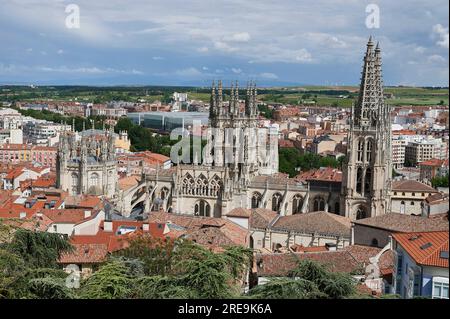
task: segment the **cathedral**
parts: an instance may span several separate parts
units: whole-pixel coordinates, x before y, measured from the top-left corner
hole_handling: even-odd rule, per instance
[[[90,130],[86,130],[78,134],[74,130],[61,132],[57,156],[57,187],[68,192],[71,196],[82,195],[90,195],[105,196],[109,198],[114,198],[118,192],[118,185],[117,164],[115,152],[114,135],[112,128],[108,131],[103,130],[101,134],[89,134]]]
[[[384,103],[383,87],[381,71],[381,50],[369,39],[364,60],[359,96],[356,104],[352,106],[348,139],[348,149],[341,187],[315,187],[306,182],[297,182],[278,173],[278,132],[267,131],[267,139],[261,137],[258,126],[257,91],[254,85],[247,86],[245,101],[241,106],[238,84],[229,88],[230,95],[226,100],[221,82],[212,86],[207,143],[212,142],[212,147],[207,147],[201,163],[185,164],[179,162],[172,170],[159,170],[142,178],[141,188],[138,187],[128,194],[121,194],[121,213],[126,214],[140,202],[144,200],[146,211],[162,209],[175,213],[217,217],[226,216],[228,212],[235,208],[263,208],[275,211],[282,215],[287,215],[322,210],[346,216],[354,220],[384,214],[389,211],[390,200],[391,166],[390,151],[391,131],[389,107]]]
[[[389,107],[384,102],[382,75],[381,50],[370,38],[365,54],[358,100],[352,107],[351,112],[346,161],[343,170],[342,183],[315,183],[295,180],[278,173],[278,130],[271,127],[259,127],[256,84],[250,83],[245,90],[240,90],[237,82],[224,90],[221,80],[212,86],[208,126],[201,134],[208,142],[201,152],[193,151],[193,163],[172,157],[175,167],[168,169],[159,169],[139,177],[136,185],[119,191],[113,131],[105,131],[99,135],[82,133],[80,138],[75,132],[65,132],[61,135],[57,164],[58,186],[73,195],[91,194],[110,198],[119,214],[128,218],[137,207],[146,213],[161,209],[172,213],[216,217],[222,217],[235,208],[261,208],[274,211],[282,216],[317,211],[324,211],[345,216],[353,220],[381,215],[390,211],[391,170],[391,131]],[[189,142],[194,135],[195,128],[189,134]]]

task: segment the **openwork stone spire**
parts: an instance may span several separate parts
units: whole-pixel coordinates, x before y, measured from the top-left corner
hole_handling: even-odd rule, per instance
[[[384,116],[386,111],[385,108],[381,65],[382,67],[381,56],[381,51],[378,43],[374,50],[374,44],[371,36],[367,45],[367,50],[364,59],[364,64],[362,72],[361,82],[358,101],[355,107],[353,116],[354,116],[353,122],[356,127],[367,129],[374,128],[383,123],[385,118]]]

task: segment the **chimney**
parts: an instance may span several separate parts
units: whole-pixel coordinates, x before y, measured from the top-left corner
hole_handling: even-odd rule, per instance
[[[26,217],[26,212],[20,212],[19,215],[20,220],[21,219],[25,219]]]
[[[145,232],[149,232],[149,223],[145,222],[147,223],[143,223],[143,231]]]
[[[112,232],[113,230],[113,225],[112,221],[106,221],[105,219],[104,224],[104,231],[107,232]]]
[[[88,218],[92,216],[90,215],[92,215],[90,210],[85,210],[84,213],[84,218]]]
[[[337,249],[337,245],[335,244],[330,243],[326,243],[325,245],[328,251],[336,251]]]

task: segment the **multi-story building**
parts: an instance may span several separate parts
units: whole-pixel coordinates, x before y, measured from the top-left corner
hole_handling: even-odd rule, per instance
[[[447,144],[442,141],[442,139],[427,138],[420,140],[411,142],[406,145],[405,150],[405,162],[412,165],[416,165],[421,162],[427,161],[434,158],[441,159],[446,159],[448,156],[448,148]]]
[[[0,146],[0,163],[6,163],[17,164],[23,162],[27,162],[31,161],[32,157],[31,150],[33,145],[25,144],[4,144]]]
[[[401,136],[395,135],[393,137],[391,147],[392,145],[392,164],[394,168],[398,169],[403,168],[405,161],[405,150],[407,142]]]
[[[395,287],[395,292],[404,298],[409,299],[416,297],[426,297],[436,299],[449,299],[449,235],[448,231],[440,231],[438,232],[429,232],[397,233],[393,234],[393,249],[395,253],[393,280]]]
[[[56,147],[42,146],[37,145],[32,147],[31,152],[31,159],[34,163],[38,163],[44,166],[48,166],[52,168],[56,168],[57,149]]]

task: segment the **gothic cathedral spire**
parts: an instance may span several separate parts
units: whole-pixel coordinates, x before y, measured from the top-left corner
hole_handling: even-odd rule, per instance
[[[379,44],[375,47],[370,36],[365,56],[358,99],[356,105],[352,106],[352,113],[350,119],[350,128],[348,136],[347,164],[344,168],[342,187],[342,210],[348,218],[357,219],[378,216],[389,212],[389,197],[391,174],[391,134],[390,111],[384,100],[382,74],[381,50]]]

